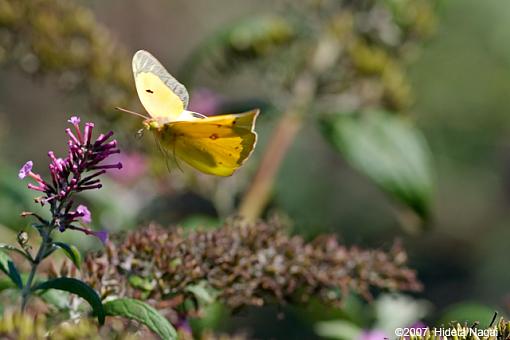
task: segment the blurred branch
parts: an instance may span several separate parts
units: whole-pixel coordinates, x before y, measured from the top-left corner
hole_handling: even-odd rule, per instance
[[[287,110],[282,116],[271,137],[253,181],[242,200],[239,210],[240,215],[250,221],[254,221],[260,216],[267,204],[275,179],[284,157],[301,127],[304,118],[308,112],[316,93],[317,85],[317,79],[321,73],[327,70],[336,63],[341,45],[327,34],[318,42],[310,65],[297,80],[294,89],[292,99]]]
[[[93,111],[104,118],[115,119],[120,114],[113,109],[117,106],[130,107],[134,95],[129,57],[121,45],[113,39],[106,27],[97,22],[92,11],[81,6],[77,2],[69,0],[36,0],[30,1],[8,0],[0,0],[0,67],[15,66],[24,73],[37,77],[56,76],[56,84],[60,90],[84,93]]]
[[[261,79],[260,95],[269,98],[274,106],[282,108],[283,113],[271,135],[257,171],[240,204],[240,214],[252,222],[263,214],[270,197],[276,177],[287,152],[293,143],[305,119],[312,117],[317,121],[329,122],[348,113],[357,118],[376,108],[394,115],[403,113],[412,105],[413,95],[405,68],[405,62],[421,41],[431,33],[435,25],[434,3],[426,0],[404,1],[306,1],[286,4],[283,11],[251,17],[217,33],[197,48],[184,70],[191,76],[200,64],[203,70],[215,72],[215,78],[220,79],[240,73],[242,67]],[[362,172],[368,172],[363,168],[357,168]]]

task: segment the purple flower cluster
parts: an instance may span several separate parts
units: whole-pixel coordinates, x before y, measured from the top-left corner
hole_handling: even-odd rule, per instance
[[[74,131],[70,128],[65,129],[69,137],[68,146],[68,154],[66,158],[57,158],[51,150],[48,154],[51,161],[49,166],[51,181],[46,181],[38,174],[32,172],[33,162],[29,161],[20,169],[18,177],[22,179],[28,176],[35,180],[36,184],[29,183],[28,188],[45,194],[34,199],[42,205],[49,204],[52,215],[51,223],[32,213],[25,213],[24,215],[34,215],[45,225],[56,227],[61,231],[68,229],[79,230],[87,234],[96,236],[105,242],[108,235],[103,231],[98,232],[72,224],[78,222],[91,223],[91,213],[85,205],[79,205],[74,209],[74,202],[71,198],[73,194],[87,190],[98,189],[102,187],[99,177],[110,169],[122,169],[122,163],[106,164],[101,163],[112,155],[120,152],[116,140],[110,140],[113,134],[111,131],[106,134],[99,135],[96,140],[92,140],[93,123],[86,123],[83,132],[80,128],[80,118],[72,117],[68,122],[74,127]]]

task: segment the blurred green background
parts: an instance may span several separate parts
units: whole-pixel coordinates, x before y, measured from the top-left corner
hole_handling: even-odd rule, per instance
[[[276,180],[269,211],[287,215],[295,230],[309,238],[323,232],[335,233],[348,245],[389,248],[396,237],[401,238],[410,258],[410,266],[416,269],[426,289],[414,297],[429,301],[431,307],[422,319],[432,323],[452,315],[454,319],[487,317],[480,321],[489,322],[492,316],[485,311],[510,312],[508,253],[510,238],[510,47],[510,3],[506,1],[449,0],[439,2],[436,9],[437,27],[433,36],[421,43],[421,49],[406,67],[416,100],[407,111],[426,137],[432,154],[435,185],[429,228],[423,232],[410,234],[403,230],[399,212],[400,204],[380,190],[371,180],[351,167],[322,137],[312,121],[306,120],[284,159]],[[111,178],[101,192],[83,197],[92,207],[96,226],[114,231],[135,228],[139,222],[153,220],[165,225],[178,223],[216,225],[233,212],[256,169],[277,120],[277,106],[263,112],[257,127],[261,139],[252,160],[232,178],[217,180],[192,173],[175,171],[169,176],[164,167],[151,164],[152,155],[146,151],[155,148],[149,135],[137,141],[135,134],[140,122],[127,114],[111,122],[91,113],[92,107],[80,90],[68,92],[58,90],[56,76],[37,77],[16,67],[1,67],[0,72],[0,189],[0,240],[12,240],[14,233],[8,230],[26,228],[26,222],[18,218],[20,211],[32,209],[31,194],[17,179],[17,170],[27,160],[33,160],[38,171],[45,173],[47,149],[64,154],[66,120],[73,114],[98,122],[102,127],[115,130],[121,146],[133,159],[128,178]],[[126,50],[128,57],[139,48],[151,51],[172,73],[178,74],[199,45],[214,32],[239,19],[273,11],[273,6],[284,6],[283,2],[244,0],[191,1],[171,0],[78,1],[93,11],[97,20],[108,29],[110,39]],[[256,72],[240,75],[240,80],[220,79],[200,68],[195,74],[191,96],[210,91],[229,108],[244,108],[250,105],[266,105],[269,88],[262,88]],[[269,306],[269,312],[249,311],[237,317],[241,328],[256,329],[261,338],[268,336],[261,327],[280,329],[282,334],[305,329],[312,336],[312,327],[295,324],[321,318],[301,311],[293,312],[285,318],[267,321],[280,313]],[[374,328],[369,316],[361,327]],[[0,41],[6,41],[4,29],[0,34]],[[131,96],[135,97],[135,87],[131,83]],[[341,318],[340,313],[324,318]],[[131,105],[137,110],[136,97]],[[2,49],[0,57],[10,52]]]

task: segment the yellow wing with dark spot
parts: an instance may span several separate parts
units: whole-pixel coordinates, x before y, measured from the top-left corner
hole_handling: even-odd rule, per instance
[[[180,115],[188,106],[189,96],[186,88],[173,77],[167,71],[156,58],[146,51],[141,50],[136,52],[133,58],[132,64],[136,87],[138,95],[143,106],[152,117],[161,122],[169,122],[177,120]]]
[[[190,121],[179,121],[168,124],[168,133],[163,136],[163,141],[168,148],[170,152],[175,152],[176,156],[180,158],[193,167],[205,173],[220,176],[229,176],[242,165],[252,152],[256,143],[257,135],[254,130],[254,126],[259,110],[253,110],[245,113],[221,115]]]

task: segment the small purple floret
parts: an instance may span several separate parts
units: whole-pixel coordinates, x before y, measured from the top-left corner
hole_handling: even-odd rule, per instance
[[[93,235],[96,236],[104,245],[108,240],[109,235],[107,231],[101,230],[103,231],[95,231],[94,230]]]
[[[73,116],[67,121],[70,123],[74,125],[76,125],[80,124],[80,120],[81,121],[79,117]]]
[[[33,163],[32,161],[28,161],[23,165],[19,171],[18,177],[21,179],[23,179],[27,176],[28,176],[31,171],[33,167]]]
[[[81,217],[80,217],[83,222],[87,224],[91,223],[91,214],[88,208],[84,205],[79,205],[76,210],[77,213],[81,214]]]

